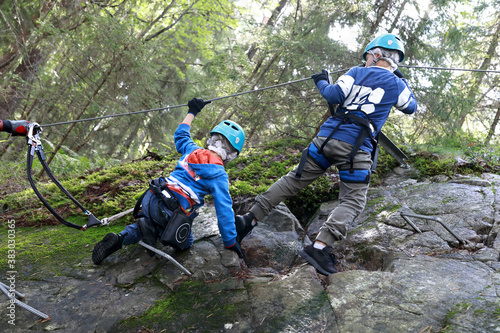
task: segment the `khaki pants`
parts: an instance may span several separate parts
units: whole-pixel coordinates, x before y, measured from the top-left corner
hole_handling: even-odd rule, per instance
[[[316,239],[325,243],[331,245],[337,240],[345,238],[347,231],[347,227],[364,209],[366,202],[366,195],[369,185],[364,183],[348,183],[340,181],[339,204],[330,214],[327,220],[322,226]],[[308,157],[300,179],[295,178],[297,167],[271,185],[266,192],[256,197],[256,201],[250,210],[253,212],[257,220],[260,220],[266,216],[281,202],[288,198],[296,195],[298,191],[312,183],[316,179],[325,173],[325,170],[318,166],[314,160]],[[323,154],[340,170],[349,169],[348,157],[352,149],[352,145],[335,139],[331,139],[324,148]],[[370,169],[372,163],[370,154],[364,151],[359,150],[354,159],[354,169]],[[324,137],[316,137],[313,141],[319,148],[326,138]]]

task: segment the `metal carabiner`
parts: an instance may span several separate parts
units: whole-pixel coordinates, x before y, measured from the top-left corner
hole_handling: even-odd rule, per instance
[[[41,141],[38,134],[42,133],[42,128],[39,124],[35,122],[31,122],[28,126],[27,140],[28,144],[29,145],[33,146],[35,148],[42,145]]]

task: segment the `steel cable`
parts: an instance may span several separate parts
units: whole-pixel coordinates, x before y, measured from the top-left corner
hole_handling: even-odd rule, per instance
[[[164,107],[124,113],[114,114],[96,117],[82,119],[76,120],[59,122],[50,124],[40,125],[42,127],[46,127],[70,124],[104,119],[152,112],[159,111],[168,110],[181,107],[186,107],[187,104],[176,105]],[[312,78],[310,77],[300,79],[283,83],[261,88],[214,98],[205,101],[210,102],[234,97],[246,94],[253,93],[276,88],[309,80]],[[486,72],[499,74],[500,71],[494,70],[484,70],[474,69],[454,68],[436,67],[424,66],[416,66],[400,65],[400,67],[412,69],[448,70],[479,72]],[[350,68],[330,72],[330,74],[334,74],[346,71]]]

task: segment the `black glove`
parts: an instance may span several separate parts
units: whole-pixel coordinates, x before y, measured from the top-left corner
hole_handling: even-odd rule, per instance
[[[398,67],[393,73],[398,77],[402,79],[405,78],[405,77],[401,71],[400,71]]]
[[[195,116],[202,110],[205,105],[211,103],[211,101],[206,102],[202,99],[194,98],[188,102],[188,106],[189,108],[188,113],[190,113],[194,115]]]
[[[248,213],[242,216],[238,215],[235,216],[235,224],[237,233],[237,237],[236,240],[239,244],[243,240],[246,235],[257,225],[256,221],[254,225],[253,221],[255,218],[254,214],[252,212],[248,212]]]
[[[323,68],[321,73],[314,74],[311,76],[313,79],[316,85],[317,85],[318,82],[324,80],[328,82],[328,72],[324,69]]]
[[[238,242],[235,242],[235,244],[229,247],[226,247],[226,248],[235,252],[238,254],[239,258],[243,258],[243,254],[240,246]]]
[[[10,133],[12,133],[12,136],[26,136],[28,132],[28,127],[30,122],[25,120],[14,121],[6,120],[0,120],[0,131],[4,131]]]

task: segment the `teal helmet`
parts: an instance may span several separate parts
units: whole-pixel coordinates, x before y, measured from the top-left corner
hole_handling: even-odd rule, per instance
[[[234,122],[229,120],[224,120],[211,131],[210,134],[218,133],[226,137],[233,147],[240,153],[243,147],[245,139],[245,135],[243,130],[241,126]]]
[[[393,34],[384,34],[377,37],[368,44],[363,54],[363,59],[366,61],[367,50],[368,51],[374,48],[379,47],[391,50],[397,50],[400,56],[399,62],[403,62],[405,55],[404,47],[403,43],[399,37]]]

